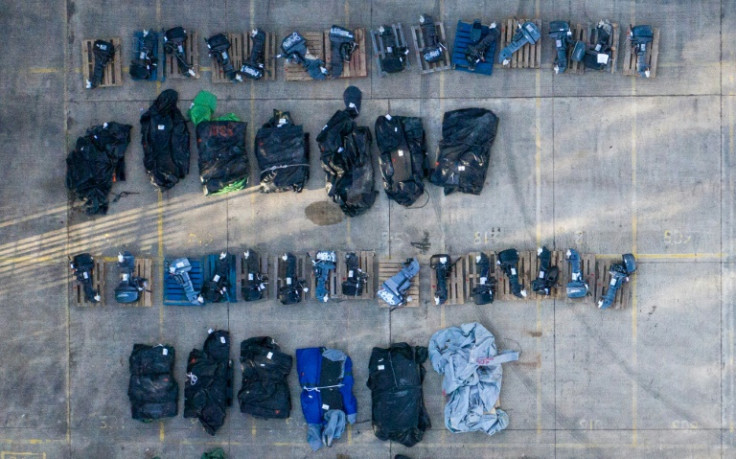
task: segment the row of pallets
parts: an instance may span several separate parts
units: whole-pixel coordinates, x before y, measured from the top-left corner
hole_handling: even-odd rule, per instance
[[[410,28],[413,41],[414,59],[423,74],[455,68],[454,62],[464,59],[463,49],[470,44],[462,37],[456,37],[455,48],[452,53],[448,48],[439,62],[427,63],[419,56],[424,44],[420,26],[415,25]],[[357,27],[354,31],[358,47],[350,62],[345,65],[341,78],[360,78],[368,76],[366,48],[366,29]],[[544,40],[540,39],[536,44],[526,44],[513,55],[507,68],[516,69],[541,69],[541,48]],[[105,68],[104,78],[99,87],[114,87],[123,85],[123,62],[125,58],[119,37],[108,38],[116,47],[115,56]],[[331,60],[329,30],[303,32],[309,51],[313,56],[326,62],[328,68]],[[228,32],[227,36],[231,43],[230,55],[235,68],[239,69],[251,53],[251,41],[248,33]],[[277,77],[276,59],[280,44],[279,35],[266,32],[266,43],[264,79],[274,81]],[[541,19],[522,19],[510,18],[501,22],[499,51],[511,41],[519,24],[529,20],[541,28]],[[199,58],[200,38],[195,30],[190,30],[185,46],[188,61],[195,73],[199,73]],[[85,81],[91,78],[94,65],[92,49],[94,39],[82,40],[82,73]],[[636,56],[632,53],[628,33],[624,47],[623,74],[629,76],[640,76],[636,71]],[[284,80],[289,81],[308,81],[312,79],[300,65],[286,62],[284,66]],[[656,76],[660,32],[658,28],[654,28],[654,41],[647,51],[647,60],[651,70],[650,79]],[[186,78],[179,70],[173,55],[162,52],[166,78],[181,79]],[[595,28],[588,25],[575,24],[572,28],[574,40],[595,41]],[[370,33],[377,73],[381,76],[379,60],[385,53],[380,36],[375,29]],[[614,23],[611,72],[615,72],[618,59],[619,27]],[[212,61],[212,83],[226,83],[230,82],[216,62]],[[408,46],[401,23],[391,25],[401,46]],[[574,74],[584,73],[584,66],[568,58],[568,72]],[[449,42],[442,22],[436,22],[439,39],[446,47]]]
[[[565,287],[570,278],[570,266],[562,251],[553,251],[551,264],[560,268],[559,280],[549,296],[539,295],[531,291],[531,282],[538,276],[539,262],[535,251],[519,252],[520,258],[518,267],[519,279],[528,294],[527,298],[521,299],[512,294],[508,280],[496,263],[496,252],[487,252],[493,267],[491,274],[496,280],[495,299],[501,301],[517,301],[543,299],[547,298],[561,300],[566,298]],[[342,294],[341,285],[348,275],[345,260],[345,252],[337,252],[336,269],[329,272],[328,287],[331,300],[373,300],[377,288],[386,280],[401,271],[404,259],[377,260],[373,251],[356,251],[362,271],[368,274],[368,281],[361,297],[349,297]],[[454,264],[448,276],[448,305],[472,303],[472,291],[479,281],[480,276],[475,263],[476,252],[452,258]],[[581,265],[583,277],[590,287],[589,300],[596,302],[601,298],[611,279],[609,269],[614,260],[606,258],[598,258],[593,254],[581,254]],[[275,299],[279,289],[285,285],[285,267],[280,255],[263,255],[259,259],[260,272],[269,279],[264,299]],[[97,257],[94,271],[95,289],[103,293],[103,301],[94,304],[85,302],[81,287],[72,279],[70,285],[72,302],[79,306],[105,305],[105,280],[107,275],[115,271],[111,261],[105,262],[102,257]],[[233,303],[239,301],[241,290],[249,278],[248,265],[242,253],[232,256],[230,278],[234,279],[227,300]],[[200,258],[189,258],[192,268],[189,274],[196,290],[201,289],[204,280],[211,277],[216,265],[218,254]],[[295,254],[297,261],[297,279],[304,281],[309,288],[305,295],[307,299],[314,299],[316,280],[313,274],[310,253]],[[164,270],[163,301],[166,306],[190,306],[182,289]],[[153,281],[153,260],[147,258],[136,258],[137,275]],[[410,299],[405,307],[417,307],[421,305],[419,285],[419,276],[414,276],[407,294]],[[631,299],[631,293],[627,283],[617,293],[613,307],[619,309],[627,307]],[[146,290],[134,306],[153,306],[153,290]],[[429,268],[431,291],[435,290],[437,283],[435,271]],[[164,267],[168,265],[168,261],[176,258],[172,257],[165,260]]]

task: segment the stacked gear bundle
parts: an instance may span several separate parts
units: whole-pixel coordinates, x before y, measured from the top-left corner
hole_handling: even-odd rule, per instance
[[[120,273],[120,281],[114,292],[116,301],[124,304],[138,302],[140,295],[148,286],[148,280],[136,275],[136,268],[134,256],[129,251],[119,252],[118,259],[118,266]]]
[[[260,173],[260,188],[262,192],[276,192],[292,190],[296,192],[301,192],[309,178],[308,141],[308,134],[304,133],[301,125],[295,125],[289,113],[274,110],[272,118],[259,129],[256,134],[254,147]]]
[[[306,40],[302,35],[295,31],[283,39],[281,45],[282,53],[277,57],[286,57],[288,61],[301,65],[310,76],[316,80],[325,80],[328,73],[323,60],[317,58],[310,53],[306,45]]]
[[[176,416],[178,411],[177,403],[179,390],[178,385],[174,378],[173,370],[175,361],[175,351],[172,346],[162,345],[151,346],[142,344],[134,344],[133,350],[129,358],[130,374],[128,394],[131,404],[132,419],[148,422],[157,419]]]
[[[331,60],[330,77],[337,78],[341,76],[343,71],[344,63],[350,61],[353,53],[357,48],[358,45],[355,41],[355,36],[353,32],[343,27],[333,25],[330,30],[329,36],[331,51]]]
[[[151,179],[152,184],[163,191],[171,188],[188,174],[190,159],[190,135],[185,119],[177,106],[178,94],[174,89],[166,89],[158,96],[152,105],[140,118],[143,152],[144,150],[144,166]]]
[[[518,360],[518,352],[510,351],[498,353],[494,336],[479,323],[468,323],[457,327],[452,327],[438,331],[431,337],[429,345],[429,357],[435,371],[444,376],[442,385],[443,393],[448,397],[445,409],[445,425],[450,432],[461,432],[482,431],[490,435],[505,429],[509,422],[508,415],[502,410],[495,407],[499,397],[502,383],[502,363]]]
[[[209,55],[219,64],[225,76],[233,82],[242,81],[242,77],[239,72],[235,69],[229,52],[231,45],[227,37],[224,34],[220,33],[208,38],[204,38],[209,51]]]
[[[84,136],[78,138],[74,149],[68,155],[66,161],[67,165],[66,184],[67,189],[71,191],[73,197],[82,200],[87,215],[106,214],[109,206],[108,195],[112,187],[113,182],[117,180],[125,181],[125,166],[124,159],[125,151],[130,141],[131,125],[109,122],[88,129]]]
[[[302,279],[298,279],[297,274],[297,258],[291,253],[285,253],[281,258],[281,260],[285,265],[284,285],[278,290],[278,297],[282,304],[287,305],[300,303],[302,300],[302,293],[307,292],[306,282]]]
[[[328,303],[330,296],[330,288],[329,279],[330,271],[334,271],[336,268],[337,254],[333,251],[318,251],[315,256],[315,258],[312,262],[314,275],[316,280],[315,297],[320,302]]]
[[[360,90],[354,86],[350,86],[344,91],[345,110],[337,111],[322,129],[316,140],[321,152],[321,165],[326,174],[328,196],[337,204],[346,215],[352,217],[361,215],[373,205],[377,193],[374,189],[373,166],[370,153],[372,139],[369,128],[357,125],[353,120],[359,114],[362,96]]]
[[[280,351],[280,347],[272,337],[255,337],[241,342],[240,360],[242,368],[242,389],[237,393],[241,412],[253,415],[255,417],[268,419],[273,418],[283,419],[290,416],[291,404],[290,393],[287,379],[291,369],[293,357]]]
[[[391,26],[385,25],[381,25],[378,30],[384,51],[384,56],[379,59],[381,71],[387,74],[402,72],[408,65],[408,59],[409,49],[405,46],[398,46],[397,41],[398,41],[395,30]]]
[[[352,392],[354,381],[352,370],[352,359],[341,350],[320,347],[299,349],[296,352],[298,377],[302,389],[301,396],[301,404],[307,427],[307,441],[315,452],[324,445],[329,447],[335,439],[339,439],[345,430],[347,422],[355,424],[357,416],[357,401]]]
[[[104,70],[108,63],[112,62],[116,50],[112,42],[103,40],[96,40],[93,44],[94,67],[93,68],[92,80],[86,80],[86,88],[91,89],[95,88],[101,84],[104,76]]]
[[[202,350],[194,349],[190,352],[187,367],[185,387],[184,418],[192,418],[197,417],[207,433],[214,435],[219,428],[224,424],[227,407],[232,405],[233,391],[232,387],[233,373],[232,362],[229,358],[230,344],[229,332],[220,330],[215,331],[210,330]]]
[[[379,160],[385,193],[389,198],[404,206],[412,206],[424,192],[423,180],[429,176],[425,139],[425,134],[422,124],[421,118],[415,117],[393,116],[388,114],[377,118],[375,125],[376,142],[380,152]]]
[[[253,80],[259,80],[264,76],[265,64],[265,51],[266,33],[260,29],[256,28],[250,32],[251,48],[251,52],[249,57],[241,67],[240,73]]]
[[[74,256],[70,264],[70,266],[78,282],[82,285],[85,301],[92,303],[98,303],[102,300],[100,293],[94,289],[94,258],[88,253],[82,253]]]
[[[180,73],[186,77],[198,77],[188,62],[186,52],[184,46],[184,44],[188,38],[188,34],[184,28],[180,26],[167,30],[164,34],[164,50],[165,54],[172,54],[174,57]]]
[[[372,351],[369,363],[369,377],[366,386],[371,390],[372,400],[372,421],[374,432],[379,439],[399,442],[405,446],[410,447],[422,440],[425,431],[432,426],[424,403],[422,385],[426,371],[423,365],[428,356],[427,348],[422,346],[411,346],[406,343],[397,343],[386,349],[375,347]]]
[[[229,277],[231,265],[231,256],[226,252],[222,252],[216,262],[214,272],[211,278],[205,280],[198,299],[201,304],[205,302],[213,303],[224,302],[228,301],[228,295],[231,285],[231,281]]]
[[[492,111],[480,108],[465,108],[444,113],[442,131],[443,137],[439,145],[439,154],[435,168],[431,176],[431,183],[443,187],[446,195],[457,191],[479,195],[483,187],[490,159],[490,150],[496,135],[498,124],[498,118]]]
[[[258,253],[253,250],[246,250],[243,255],[247,268],[248,275],[243,284],[241,290],[242,298],[246,301],[256,301],[263,298],[266,287],[267,277],[260,272],[260,261]]]
[[[135,34],[133,59],[130,64],[129,71],[130,75],[133,80],[155,80],[158,63],[158,49],[159,39],[158,34],[149,30],[144,30]]]
[[[215,118],[213,118],[217,103],[216,97],[211,93],[204,91],[200,91],[194,100],[188,114],[196,128],[199,157],[198,165],[205,195],[220,194],[241,190],[246,187],[249,174],[249,163],[245,143],[246,122],[241,122],[237,116],[231,113]]]

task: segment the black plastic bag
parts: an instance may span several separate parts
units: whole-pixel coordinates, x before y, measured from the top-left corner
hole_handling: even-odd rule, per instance
[[[304,134],[302,126],[294,124],[289,113],[273,110],[273,117],[258,130],[255,139],[255,151],[260,173],[260,184],[262,192],[286,191],[290,190],[301,192],[309,177],[308,144],[308,136]]]
[[[241,348],[240,361],[243,369],[242,380],[242,389],[237,393],[241,412],[250,414],[260,418],[286,418],[290,417],[291,401],[287,378],[291,370],[293,358],[289,355],[282,352],[272,337],[255,337],[241,342]]]
[[[160,94],[149,109],[140,118],[144,156],[144,166],[154,185],[163,190],[168,190],[188,174],[190,162],[190,136],[186,121],[181,112],[176,105],[178,100],[178,93],[172,89],[167,89]]]
[[[389,198],[404,206],[411,206],[424,192],[423,180],[429,175],[424,131],[421,118],[385,115],[377,118],[375,128],[377,144],[380,151],[379,160],[383,179],[384,189]]]
[[[130,140],[130,131],[132,126],[113,122],[109,122],[88,129],[84,136],[78,138],[74,149],[69,154],[66,160],[67,164],[66,187],[72,192],[74,197],[83,201],[86,213],[90,215],[99,214],[106,214],[108,210],[108,195],[115,180],[125,181],[124,153]]]
[[[348,110],[340,110],[335,113],[322,130],[316,140],[320,148],[322,169],[326,172],[328,196],[338,205],[347,216],[358,216],[368,210],[374,203],[377,193],[374,188],[373,167],[370,152],[372,137],[368,127],[357,126]]]
[[[141,344],[135,344],[129,359],[130,371],[130,376],[128,394],[131,404],[132,418],[146,422],[166,417],[177,416],[178,385],[174,379],[173,370],[175,359],[175,351],[173,347],[164,345],[152,346]]]
[[[238,121],[202,121],[196,127],[199,158],[199,166],[200,178],[204,187],[205,194],[211,194],[244,188],[249,176],[249,163],[245,143],[246,123]]]
[[[374,347],[369,362],[369,377],[367,385],[372,395],[372,421],[375,434],[379,439],[395,441],[407,447],[413,446],[422,439],[425,431],[432,426],[424,404],[422,386],[426,371],[423,364],[428,358],[427,348],[422,346],[413,347],[404,342],[391,345],[388,349]]]
[[[219,330],[210,333],[204,344],[203,350],[194,349],[190,352],[187,364],[187,378],[185,384],[185,394],[184,417],[188,418],[197,417],[207,433],[214,435],[219,428],[224,424],[227,407],[232,405],[233,391],[232,385],[233,373],[232,362],[229,358],[230,345],[229,332]]]
[[[446,195],[456,191],[479,195],[483,187],[490,158],[490,150],[496,135],[498,123],[498,117],[490,110],[479,108],[467,108],[444,113],[442,132],[443,138],[440,142],[440,150],[436,165],[431,177],[431,183],[443,187]]]

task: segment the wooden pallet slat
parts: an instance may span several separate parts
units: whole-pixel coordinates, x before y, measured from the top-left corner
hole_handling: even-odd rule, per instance
[[[103,81],[96,87],[98,88],[122,86],[122,53],[121,40],[118,36],[113,38],[102,38],[106,41],[111,41],[116,50],[113,58],[106,66],[103,73]],[[93,45],[96,39],[88,39],[82,41],[82,73],[85,86],[87,81],[91,81],[94,67]]]
[[[187,64],[190,65],[192,70],[199,76],[199,48],[197,45],[199,42],[199,37],[196,31],[184,28],[187,30],[187,38],[184,42],[184,49],[185,51]],[[172,52],[172,54],[168,54],[163,51],[165,57],[164,61],[166,78],[179,79],[189,79],[192,78],[180,72],[176,58]]]
[[[347,267],[345,256],[348,252],[338,252],[337,271],[338,291],[337,298],[348,300],[369,300],[375,298],[375,270],[374,266],[375,256],[375,252],[371,251],[352,251],[358,256],[359,264],[359,268],[368,275],[366,282],[363,289],[363,294],[360,296],[347,296],[342,293],[342,287],[341,283],[346,280],[348,276]]]
[[[240,33],[236,33],[228,32],[226,35],[231,45],[229,52],[233,66],[236,71],[240,69],[243,63],[244,57],[244,34]],[[231,81],[224,73],[221,66],[214,58],[211,58],[212,62],[212,83],[231,83]]]
[[[637,66],[637,59],[635,54],[633,51],[630,39],[630,34],[627,32],[625,43],[623,69],[623,75],[628,76],[641,77],[636,70]],[[649,80],[656,77],[658,57],[658,52],[660,36],[660,28],[653,28],[653,40],[651,44],[647,49],[646,60],[650,68],[650,73]]]
[[[84,289],[82,285],[78,283],[72,269],[71,271],[71,277],[72,303],[78,307],[95,307],[104,306],[106,297],[105,292],[105,279],[106,275],[105,264],[102,257],[94,257],[94,266],[92,274],[93,280],[93,287],[101,297],[100,301],[96,303],[89,302],[85,300]]]
[[[440,61],[432,63],[427,63],[421,56],[421,52],[425,46],[424,39],[422,34],[420,25],[415,25],[411,26],[412,35],[414,43],[415,56],[421,71],[424,74],[447,70],[451,69],[451,55],[450,51],[447,47],[447,39],[443,22],[437,21],[435,23],[440,43],[445,47]]]
[[[537,69],[541,68],[541,58],[542,37],[533,45],[528,43],[511,56],[509,65],[501,67],[514,69],[519,68],[526,68]],[[529,21],[535,23],[541,32],[542,28],[540,19],[520,19],[510,18],[502,21],[501,40],[500,49],[505,48],[509,43],[513,41],[513,37],[519,25]]]
[[[235,287],[241,300],[243,299],[241,293],[243,288],[247,283],[249,279],[249,275],[252,274],[249,270],[247,261],[245,259],[244,255],[241,251],[236,257],[236,276]],[[267,281],[270,281],[269,272],[269,256],[259,253],[258,252],[260,273],[266,277]],[[263,298],[261,299],[269,299],[271,289],[267,288],[262,294]]]
[[[595,264],[596,279],[595,288],[594,303],[597,307],[599,301],[608,290],[610,286],[611,279],[610,270],[611,265],[622,262],[620,258],[610,259],[612,258],[599,258],[595,257]],[[631,290],[629,282],[624,282],[616,293],[615,300],[609,309],[624,309],[628,308],[631,302]]]
[[[264,68],[262,80],[267,80],[274,81],[277,79],[276,60],[278,41],[278,36],[274,33],[266,32],[266,36],[264,58]],[[249,59],[252,49],[252,40],[249,34],[244,34],[244,39],[245,45],[243,57],[243,62]],[[236,68],[239,70],[240,66]]]
[[[403,261],[384,260],[380,260],[378,264],[378,288],[388,279],[398,273],[403,267]],[[419,307],[420,303],[419,278],[421,271],[410,281],[410,286],[405,295],[411,298],[405,304],[401,307]],[[388,308],[389,306],[384,301],[379,301],[379,306]]]
[[[466,279],[466,271],[467,257],[461,256],[456,256],[450,255],[450,261],[455,264],[451,268],[447,280],[448,298],[444,305],[461,305],[465,303],[467,297],[465,285]],[[436,291],[438,280],[435,269],[430,268],[430,284],[433,298]]]

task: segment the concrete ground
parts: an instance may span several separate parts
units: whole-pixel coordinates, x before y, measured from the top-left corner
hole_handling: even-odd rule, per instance
[[[387,458],[402,452],[414,458],[475,457],[735,457],[735,447],[734,295],[736,291],[734,185],[736,109],[736,3],[729,1],[464,1],[213,0],[208,2],[55,0],[0,1],[4,45],[0,51],[0,135],[4,168],[0,173],[0,329],[2,357],[0,376],[0,449],[2,458],[198,458],[203,451],[220,445],[233,457],[318,457]],[[124,66],[130,61],[130,38],[134,29],[182,24],[204,36],[223,31],[244,31],[255,25],[280,33],[321,29],[331,24],[373,27],[390,22],[415,23],[421,11],[443,19],[451,41],[457,19],[493,21],[509,17],[540,17],[546,26],[555,18],[588,23],[605,17],[621,24],[649,23],[662,29],[657,79],[642,81],[617,74],[552,75],[553,47],[545,37],[542,70],[496,70],[491,78],[451,71],[421,76],[415,67],[403,74],[379,79],[371,61],[369,78],[315,83],[263,82],[213,86],[204,43],[199,44],[202,79],[149,84],[125,79],[123,87],[85,91],[80,71],[82,39],[112,36],[122,37]],[[443,111],[476,105],[494,110],[501,120],[483,195],[444,195],[431,185],[426,207],[410,210],[389,202],[383,194],[364,216],[345,220],[327,200],[317,154],[311,155],[312,178],[302,194],[202,196],[193,153],[191,174],[169,192],[159,194],[149,183],[143,168],[138,118],[162,88],[177,89],[184,109],[201,88],[217,94],[220,112],[233,111],[248,122],[249,150],[256,127],[267,121],[272,109],[289,110],[313,137],[331,114],[342,106],[341,93],[349,82],[358,85],[365,95],[360,123],[372,126],[376,117],[387,112],[423,117],[431,156],[436,152]],[[372,302],[312,303],[286,307],[272,301],[191,308],[164,307],[158,295],[152,308],[76,308],[69,298],[67,255],[84,251],[110,257],[123,248],[161,263],[164,255],[206,255],[226,248],[235,253],[248,245],[270,253],[319,249],[371,249],[385,257],[420,256],[422,307],[389,312]],[[295,372],[290,375],[294,410],[288,421],[255,420],[233,407],[221,432],[210,438],[195,421],[179,417],[146,425],[130,419],[127,395],[128,357],[134,343],[168,342],[177,348],[176,378],[183,384],[187,352],[201,345],[209,327],[229,328],[234,342],[265,333],[276,338],[289,353],[300,347],[324,345],[345,349],[354,358],[359,420],[335,446],[312,454],[306,443]],[[506,365],[501,405],[510,415],[510,428],[492,438],[480,433],[451,434],[443,427],[441,379],[429,366],[424,391],[433,426],[421,443],[411,449],[375,439],[370,424],[370,395],[365,385],[370,348],[400,341],[424,346],[436,329],[478,320],[494,331],[501,348],[522,350],[521,362]],[[632,280],[633,305],[627,310],[601,312],[590,304],[551,300],[438,307],[431,304],[427,260],[432,253],[515,248],[528,251],[539,245],[606,254],[637,253],[641,268]],[[66,153],[88,126],[112,120],[135,125],[127,156],[129,181],[115,184],[113,192],[137,192],[113,204],[108,215],[91,219],[70,206],[64,186]],[[337,224],[320,226],[304,212],[310,204],[339,219]],[[423,252],[411,244],[426,238],[432,247]],[[161,274],[152,280],[160,296]]]

